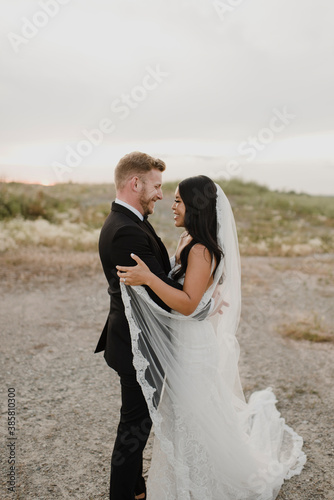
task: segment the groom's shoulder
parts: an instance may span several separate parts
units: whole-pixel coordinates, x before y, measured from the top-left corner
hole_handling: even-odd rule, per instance
[[[126,226],[130,225],[131,226],[138,227],[139,219],[132,211],[125,207],[114,202],[112,205],[111,211],[105,222],[117,226],[121,226],[125,225]]]
[[[138,223],[139,221],[138,217],[126,208],[119,205],[113,203],[111,211],[105,221],[101,230],[101,236],[108,234],[110,238],[110,236],[114,236],[119,235],[124,232],[130,234],[138,234],[142,231]]]

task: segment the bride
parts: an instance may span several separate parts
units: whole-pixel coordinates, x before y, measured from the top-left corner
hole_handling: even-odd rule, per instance
[[[284,480],[300,473],[306,460],[302,447],[303,441],[285,422],[275,407],[276,400],[271,388],[253,393],[247,404],[241,387],[238,370],[239,346],[235,337],[240,317],[241,298],[240,261],[236,228],[230,204],[221,188],[206,176],[197,176],[183,180],[176,190],[173,207],[175,226],[185,228],[172,261],[171,277],[183,284],[183,290],[172,288],[154,275],[136,255],[131,254],[137,265],[133,267],[117,266],[125,310],[130,327],[134,364],[154,425],[155,437],[146,493],[149,500],[272,500],[276,498]],[[151,288],[172,310],[170,314],[155,304],[141,285]]]

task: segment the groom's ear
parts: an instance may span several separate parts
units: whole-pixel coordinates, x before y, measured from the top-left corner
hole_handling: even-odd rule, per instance
[[[139,177],[135,176],[131,178],[130,182],[131,190],[137,192],[139,191],[139,187],[140,181]]]

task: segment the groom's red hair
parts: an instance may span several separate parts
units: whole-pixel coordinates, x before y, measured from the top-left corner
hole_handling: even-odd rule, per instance
[[[152,169],[156,169],[162,172],[166,169],[165,163],[160,159],[154,158],[145,153],[136,151],[128,154],[121,158],[117,165],[115,169],[114,176],[115,181],[116,189],[122,189],[126,183],[128,179],[136,175],[140,176],[152,170]]]

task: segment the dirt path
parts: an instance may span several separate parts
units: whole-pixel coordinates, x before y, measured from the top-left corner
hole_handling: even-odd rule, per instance
[[[108,498],[110,452],[115,434],[120,404],[117,376],[106,365],[101,355],[94,355],[93,351],[107,314],[108,302],[105,282],[95,254],[84,253],[54,254],[35,250],[28,253],[1,256],[1,440],[1,499],[46,500],[55,498],[88,500]],[[333,255],[320,258],[243,258],[243,313],[238,337],[241,345],[240,371],[246,395],[255,389],[272,386],[278,399],[278,407],[288,424],[304,437],[308,461],[304,472],[285,484],[278,500],[299,500],[334,499],[333,455],[334,451],[334,389],[334,343],[317,344],[306,341],[296,341],[284,338],[277,332],[277,326],[310,315],[321,319],[324,324],[333,325]],[[6,476],[8,472],[7,389],[16,388],[16,493],[9,493],[6,488]],[[150,450],[149,445],[146,452],[146,469],[149,465]]]

